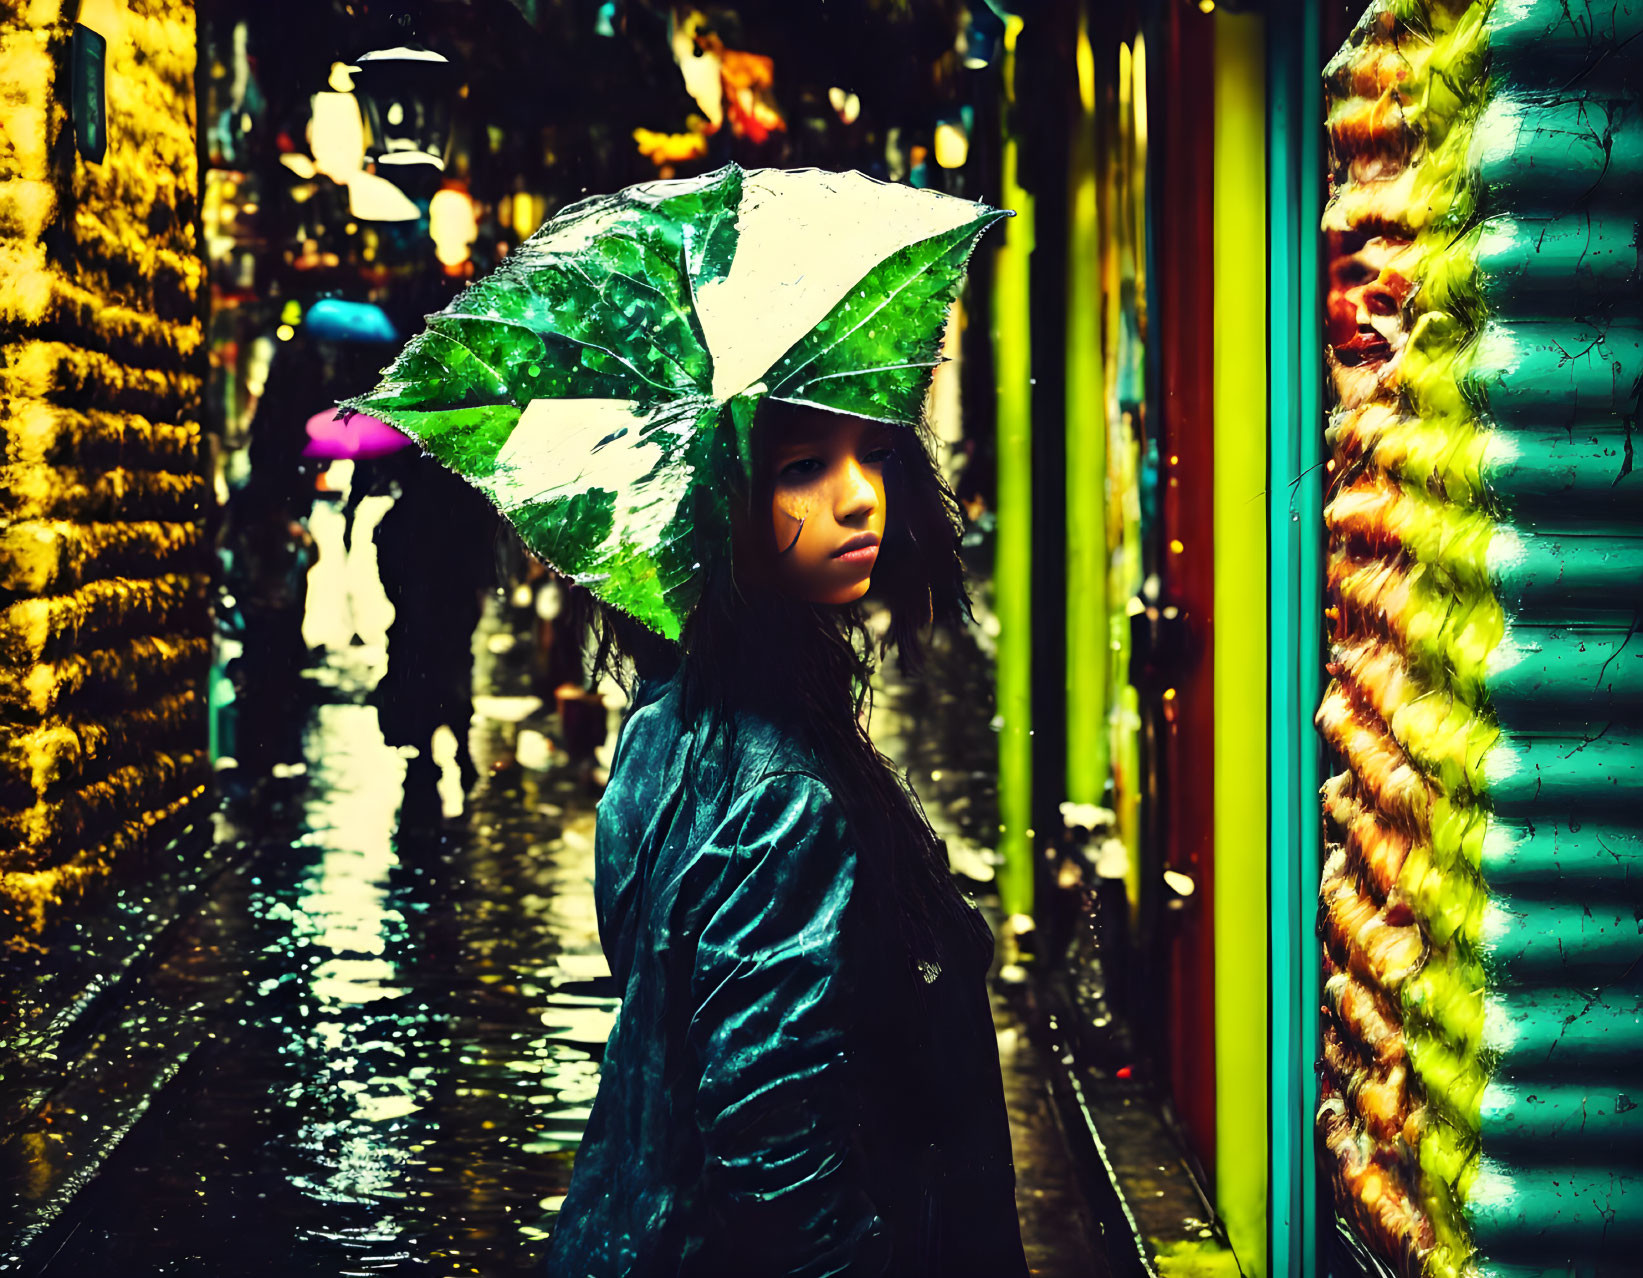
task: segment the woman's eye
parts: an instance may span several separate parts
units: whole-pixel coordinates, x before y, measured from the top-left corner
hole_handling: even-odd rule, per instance
[[[863,458],[863,463],[871,465],[882,465],[889,461],[894,455],[894,447],[886,446],[870,450]]]
[[[803,458],[788,463],[780,468],[779,477],[785,480],[794,481],[811,479],[824,468],[820,459],[810,458]]]

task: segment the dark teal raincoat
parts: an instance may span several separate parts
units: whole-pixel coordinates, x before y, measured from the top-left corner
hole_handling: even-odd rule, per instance
[[[985,977],[992,950],[984,922],[956,920],[921,991],[897,954],[890,896],[871,857],[861,856],[799,726],[748,709],[717,722],[685,720],[678,677],[641,682],[598,813],[595,890],[602,942],[623,1001],[604,1055],[600,1086],[548,1254],[549,1278],[869,1278],[1025,1278],[1009,1134]]]

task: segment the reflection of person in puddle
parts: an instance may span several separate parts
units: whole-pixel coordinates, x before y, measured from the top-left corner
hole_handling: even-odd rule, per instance
[[[599,1090],[552,1242],[547,1272],[565,1278],[593,1275],[890,1274],[1009,1278],[1026,1273],[1015,1208],[1010,1141],[985,978],[993,942],[983,918],[955,889],[945,854],[915,798],[867,738],[862,713],[871,653],[858,599],[883,604],[904,666],[916,663],[923,626],[957,621],[967,608],[957,551],[956,506],[914,431],[804,407],[767,402],[754,431],[755,491],[739,500],[733,571],[709,564],[703,599],[675,646],[607,611],[606,632],[640,674],[599,811],[595,886],[601,934],[623,1004],[604,1056]]]

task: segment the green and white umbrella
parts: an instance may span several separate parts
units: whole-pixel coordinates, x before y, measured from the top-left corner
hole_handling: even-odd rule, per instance
[[[749,433],[758,400],[767,397],[909,426],[919,424],[949,307],[977,239],[1003,212],[943,194],[822,170],[744,170],[732,165],[699,178],[643,184],[567,207],[437,315],[409,342],[376,389],[343,405],[388,421],[489,495],[538,557],[668,638],[677,637],[700,592],[703,565],[729,555],[728,479],[749,466]]]

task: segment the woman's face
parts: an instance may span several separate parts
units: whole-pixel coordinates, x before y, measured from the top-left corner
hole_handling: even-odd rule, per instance
[[[818,604],[848,604],[867,592],[886,526],[885,466],[893,451],[893,427],[819,409],[783,406],[783,411],[764,424],[769,436],[767,481],[770,487],[774,587],[790,596]]]

